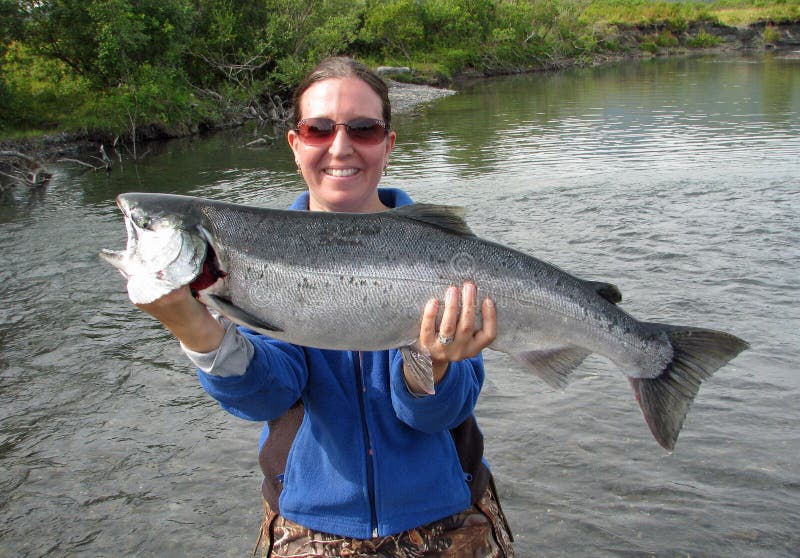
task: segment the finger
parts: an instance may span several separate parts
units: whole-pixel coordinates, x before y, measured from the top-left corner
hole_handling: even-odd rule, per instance
[[[473,335],[475,324],[476,309],[477,301],[477,290],[473,282],[465,282],[462,288],[462,294],[461,315],[458,324],[458,332],[461,337],[467,340],[471,339]]]
[[[459,295],[458,288],[454,286],[450,286],[446,291],[445,296],[445,305],[439,329],[439,335],[446,338],[454,337],[456,332],[456,326],[458,319]]]
[[[432,347],[436,340],[436,321],[439,310],[439,302],[437,298],[432,298],[427,302],[423,311],[420,329],[420,343],[429,349]]]
[[[482,315],[482,328],[475,333],[470,344],[470,351],[474,352],[473,356],[477,354],[492,343],[495,339],[497,335],[497,314],[495,305],[491,299],[487,298],[483,300],[481,309]]]

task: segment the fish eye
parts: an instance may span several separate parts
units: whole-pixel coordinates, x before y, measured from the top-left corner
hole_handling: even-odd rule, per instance
[[[131,220],[135,223],[138,228],[143,229],[149,229],[152,224],[152,219],[149,215],[138,208],[134,208],[130,214]]]

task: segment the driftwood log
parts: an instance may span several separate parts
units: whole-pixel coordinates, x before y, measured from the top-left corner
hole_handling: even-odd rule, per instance
[[[38,187],[47,184],[52,176],[52,173],[43,164],[35,158],[21,152],[12,150],[8,151],[0,151],[0,175],[10,181],[9,185],[21,184],[33,187]],[[0,181],[0,191],[7,185]]]

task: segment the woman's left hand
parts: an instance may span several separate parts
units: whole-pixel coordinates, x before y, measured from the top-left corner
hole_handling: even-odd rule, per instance
[[[488,297],[483,300],[481,306],[482,325],[480,330],[475,330],[477,303],[477,289],[473,282],[465,282],[460,291],[455,285],[447,289],[444,299],[444,309],[438,331],[436,325],[440,304],[439,299],[432,299],[426,304],[423,314],[418,342],[428,350],[431,356],[433,367],[434,382],[439,382],[444,376],[450,362],[457,361],[476,356],[493,342],[497,333],[496,307]]]

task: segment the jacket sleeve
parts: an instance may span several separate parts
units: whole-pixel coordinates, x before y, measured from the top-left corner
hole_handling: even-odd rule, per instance
[[[484,380],[484,367],[481,355],[458,362],[451,362],[445,376],[435,387],[436,393],[432,395],[420,396],[412,394],[405,383],[403,372],[403,362],[400,351],[392,351],[390,367],[391,396],[393,407],[398,418],[413,428],[428,433],[437,432],[451,429],[462,423],[474,411]]]
[[[202,386],[226,411],[240,418],[256,421],[272,420],[280,416],[300,398],[308,377],[307,359],[302,348],[282,341],[275,340],[240,327],[241,333],[253,344],[253,355],[243,375],[220,376],[211,374],[198,370],[198,375]]]

